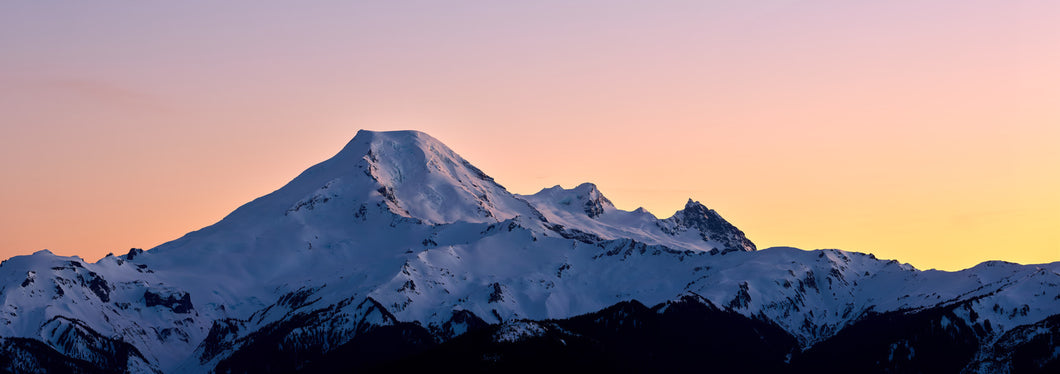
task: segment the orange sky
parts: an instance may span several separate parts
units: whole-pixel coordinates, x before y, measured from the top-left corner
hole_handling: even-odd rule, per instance
[[[544,187],[593,181],[621,209],[645,208],[667,218],[691,197],[719,211],[761,247],[780,245],[870,252],[925,268],[960,269],[991,258],[1030,264],[1060,260],[1060,68],[1060,1],[924,1],[896,3],[837,1],[713,1],[445,2],[324,2],[296,7],[273,1],[145,3],[105,2],[4,2],[0,11],[0,258],[46,249],[91,260],[132,247],[149,248],[216,221],[241,204],[276,189],[309,166],[335,154],[358,130],[419,129],[440,139],[514,192],[530,194]]]

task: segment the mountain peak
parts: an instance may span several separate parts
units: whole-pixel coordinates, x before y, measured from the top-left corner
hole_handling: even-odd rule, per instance
[[[192,246],[206,250],[205,242],[221,242],[234,233],[247,238],[257,238],[265,233],[316,232],[320,226],[347,228],[370,219],[371,215],[382,214],[376,222],[415,222],[432,225],[460,222],[477,223],[494,223],[520,216],[535,217],[539,215],[528,203],[514,196],[488,176],[434,137],[419,131],[375,131],[361,130],[334,156],[307,169],[281,188],[242,206],[216,224],[190,234],[186,239],[164,244],[161,248]],[[252,242],[246,242],[245,249],[261,250]],[[303,241],[299,244],[285,243],[289,247],[310,245]],[[227,245],[225,251],[234,251],[236,247]],[[337,230],[334,235],[342,236],[342,230]],[[306,233],[312,238],[322,235]]]
[[[400,130],[380,131],[361,129],[359,129],[355,135],[354,139],[361,137],[371,137],[382,136],[394,138],[396,137],[419,138],[425,138],[438,141],[428,134],[417,130]]]
[[[546,188],[535,194],[529,197],[535,200],[550,201],[560,206],[569,207],[569,209],[564,209],[574,212],[582,212],[590,218],[596,218],[608,211],[616,209],[612,202],[603,195],[595,184],[586,182],[579,185],[571,189],[566,189],[558,185],[550,188]]]
[[[601,193],[595,184],[587,182],[575,187],[574,191],[585,198],[585,203],[584,207],[587,215],[591,218],[595,218],[609,210],[615,210],[615,205]]]
[[[690,212],[701,213],[706,215],[710,215],[720,217],[716,211],[710,209],[700,202],[689,198],[682,212]]]
[[[425,132],[413,130],[379,131],[368,130],[360,129],[343,150],[347,149],[356,144],[369,144],[381,141],[390,141],[402,143],[424,142],[425,141],[429,142],[442,143]]]
[[[573,190],[578,191],[582,191],[589,192],[594,191],[598,192],[598,187],[593,183],[589,182],[585,182],[573,188]]]
[[[364,173],[379,185],[377,189],[392,211],[435,224],[460,221],[479,222],[504,220],[526,213],[526,204],[516,199],[494,180],[436,139],[424,133],[415,131],[372,132],[361,130],[340,155],[348,151],[361,157],[364,163]]]
[[[720,252],[724,253],[736,251],[755,251],[756,247],[744,234],[744,233],[726,220],[718,213],[699,202],[689,198],[684,208],[666,220],[671,225],[669,230],[676,232],[687,230],[698,230],[704,240],[716,242],[721,244]]]

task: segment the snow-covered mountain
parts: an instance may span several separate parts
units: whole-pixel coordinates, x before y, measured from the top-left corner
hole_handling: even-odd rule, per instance
[[[959,357],[948,359],[967,371],[1004,372],[1030,361],[1032,369],[1060,365],[1060,263],[1030,265],[990,262],[959,272],[926,271],[856,252],[775,248],[760,250],[717,212],[691,200],[670,218],[660,219],[645,210],[625,211],[616,208],[594,185],[586,183],[569,190],[556,185],[532,195],[514,195],[437,140],[421,132],[361,132],[334,157],[310,168],[280,189],[240,207],[219,222],[147,251],[137,249],[93,263],[44,251],[8,259],[0,267],[0,367],[15,372],[43,368],[62,371],[199,372],[289,371],[382,364],[415,352],[437,352],[478,339],[491,344],[515,344],[551,336],[566,342],[600,338],[597,323],[647,320],[684,321],[682,327],[724,320],[730,335],[737,326],[749,326],[748,334],[770,335],[780,369],[819,369],[822,362],[840,362],[827,356],[851,340],[876,342],[881,356],[865,356],[880,367],[916,368],[938,359],[914,354],[923,338],[851,335],[880,324],[920,326],[909,330],[968,344]],[[741,341],[731,336],[702,336],[680,341],[689,348],[719,340]]]

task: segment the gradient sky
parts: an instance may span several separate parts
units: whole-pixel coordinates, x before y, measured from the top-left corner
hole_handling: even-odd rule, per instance
[[[149,248],[217,221],[238,206],[283,185],[306,168],[335,154],[358,130],[418,129],[437,137],[515,193],[532,193],[544,187],[594,182],[621,209],[644,207],[662,218],[670,216],[691,197],[717,210],[763,248],[779,245],[861,251],[927,268],[957,270],[990,259],[1036,264],[1060,259],[1060,1],[506,1],[173,1],[4,1],[0,9],[0,258],[42,250],[92,259],[133,247]]]

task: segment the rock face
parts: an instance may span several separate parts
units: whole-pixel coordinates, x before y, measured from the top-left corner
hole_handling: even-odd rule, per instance
[[[1060,263],[1026,266],[993,261],[959,272],[920,271],[902,264],[855,252],[777,248],[758,250],[742,231],[702,204],[691,200],[670,218],[659,219],[645,210],[624,211],[615,207],[594,184],[547,188],[533,195],[513,195],[436,139],[420,132],[361,132],[334,157],[312,167],[280,189],[240,207],[219,222],[147,251],[136,249],[92,263],[43,251],[7,259],[0,267],[0,371],[29,372],[36,368],[65,372],[310,372],[411,369],[443,364],[486,370],[525,369],[700,371],[705,353],[713,366],[728,371],[924,371],[1017,372],[1055,369],[1060,309]],[[556,358],[563,367],[533,359],[543,354]]]
[[[173,312],[179,314],[187,314],[191,312],[194,307],[191,302],[190,294],[185,292],[171,293],[164,293],[148,290],[144,292],[144,302],[147,307],[159,306],[167,308]]]
[[[757,248],[750,240],[746,238],[743,232],[725,220],[715,211],[706,207],[700,203],[689,199],[684,209],[678,212],[672,217],[660,223],[660,227],[667,233],[674,234],[689,230],[698,231],[702,240],[706,242],[715,242],[720,245],[714,249],[723,254],[736,251],[753,251]]]

